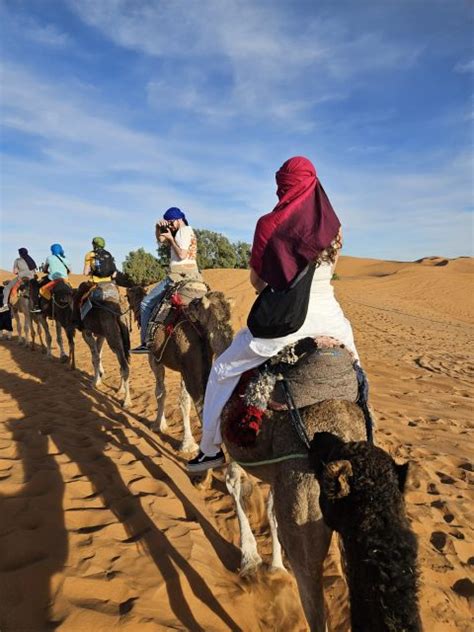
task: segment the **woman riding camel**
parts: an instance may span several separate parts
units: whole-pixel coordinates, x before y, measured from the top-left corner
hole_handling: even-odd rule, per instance
[[[195,234],[188,222],[184,213],[178,207],[171,207],[163,214],[163,220],[157,221],[155,233],[157,241],[161,243],[168,242],[170,246],[170,270],[166,278],[155,286],[143,299],[140,306],[141,345],[131,350],[131,353],[146,354],[150,352],[146,344],[147,326],[154,309],[162,301],[169,286],[178,281],[186,279],[202,280],[197,265],[197,242]]]
[[[334,295],[331,279],[342,243],[341,225],[310,161],[303,157],[294,157],[285,162],[276,174],[278,203],[272,211],[259,219],[256,227],[250,261],[250,282],[258,294],[267,286],[276,291],[283,291],[295,286],[308,270],[314,273],[309,290],[309,301],[305,320],[296,332],[279,337],[255,338],[247,327],[239,331],[228,349],[214,361],[207,385],[203,411],[203,431],[199,454],[188,463],[188,472],[198,472],[223,464],[225,460],[221,447],[222,439],[220,424],[221,412],[232,394],[243,373],[260,365],[290,344],[306,337],[328,336],[339,340],[358,359],[351,327]]]
[[[32,280],[35,276],[37,269],[36,264],[32,257],[28,254],[28,250],[25,248],[18,248],[19,257],[14,260],[13,267],[13,273],[17,276],[7,284],[4,291],[3,306],[0,311],[5,311],[9,309],[9,300],[10,294],[15,286],[17,289],[22,280]]]
[[[50,246],[51,254],[46,259],[43,270],[47,275],[38,283],[32,284],[34,306],[31,310],[34,314],[42,311],[39,305],[39,294],[48,300],[50,299],[50,291],[56,282],[60,279],[67,280],[70,270],[70,264],[66,257],[62,246],[56,243]]]

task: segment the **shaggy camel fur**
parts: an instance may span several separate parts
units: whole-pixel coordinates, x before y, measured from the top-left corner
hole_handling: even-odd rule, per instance
[[[187,307],[185,312],[174,323],[174,314],[170,314],[162,327],[157,328],[148,358],[156,381],[155,393],[157,402],[157,416],[152,428],[157,431],[165,433],[168,428],[164,412],[166,392],[164,376],[166,367],[180,373],[181,379],[180,406],[183,420],[183,437],[180,450],[184,452],[192,452],[197,450],[198,446],[192,435],[190,420],[191,399],[194,403],[197,414],[201,419],[205,389],[211,366],[213,355],[222,353],[231,342],[233,333],[229,324],[230,318],[230,307],[222,292],[208,292],[199,302],[202,306],[198,316],[194,303]],[[140,304],[146,293],[142,287],[136,286],[127,290],[127,295],[137,323],[140,324]],[[170,336],[165,328],[173,322],[173,332]]]
[[[125,409],[131,405],[129,382],[130,339],[128,329],[123,319],[118,302],[105,301],[98,304],[94,303],[93,306],[82,321],[82,334],[91,351],[94,373],[92,384],[95,388],[100,385],[105,374],[101,359],[103,344],[106,339],[110,348],[115,354],[118,360],[120,368],[121,381],[118,392],[119,396],[123,397],[122,405]],[[80,285],[74,300],[78,300],[90,286],[86,281]]]
[[[365,632],[369,630],[380,632],[420,632],[421,624],[418,611],[417,592],[417,540],[410,528],[404,509],[403,494],[408,466],[396,464],[390,456],[380,448],[366,442],[345,443],[331,433],[318,433],[313,438],[309,460],[321,487],[320,504],[326,524],[341,534],[345,556],[350,596],[352,632]]]

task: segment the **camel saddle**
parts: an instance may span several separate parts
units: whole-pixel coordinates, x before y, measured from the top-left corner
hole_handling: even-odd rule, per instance
[[[101,282],[99,283],[92,283],[91,285],[84,293],[81,297],[79,303],[81,319],[83,320],[95,304],[107,302],[112,302],[120,305],[120,295],[117,285],[113,282]]]
[[[354,367],[354,357],[346,347],[334,339],[322,338],[306,338],[288,347],[265,363],[259,370],[259,376],[272,376],[275,381],[267,402],[267,407],[274,410],[282,410],[287,408],[287,402],[282,382],[283,378],[291,391],[296,408],[301,408],[327,400],[343,400],[356,402],[359,394],[359,386],[356,371]]]
[[[205,282],[197,278],[193,279],[181,278],[181,280],[173,283],[168,287],[162,300],[155,307],[151,315],[148,325],[146,339],[147,344],[151,344],[154,338],[157,327],[164,325],[173,309],[177,318],[183,309],[187,307],[194,299],[202,298],[210,289]]]

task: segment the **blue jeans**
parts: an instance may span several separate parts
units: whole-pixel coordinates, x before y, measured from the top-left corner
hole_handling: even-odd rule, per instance
[[[141,344],[144,345],[146,340],[146,334],[148,322],[155,307],[163,298],[167,289],[173,282],[167,277],[162,281],[149,292],[142,301],[140,307],[141,335]]]

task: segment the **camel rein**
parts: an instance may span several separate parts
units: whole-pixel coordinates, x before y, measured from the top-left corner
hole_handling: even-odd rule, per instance
[[[171,330],[166,334],[168,334],[166,339],[162,346],[159,358],[155,361],[158,363],[161,363],[164,353],[168,343],[172,337],[177,328],[186,322],[189,322],[194,328],[199,337],[201,337],[201,334],[195,324],[191,319],[184,316],[183,319],[174,324]],[[167,329],[165,325],[165,331]]]

